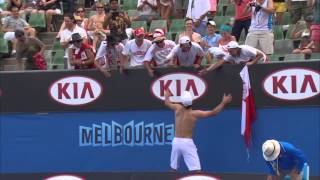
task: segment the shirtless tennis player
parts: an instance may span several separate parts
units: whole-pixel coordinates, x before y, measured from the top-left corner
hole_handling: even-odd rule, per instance
[[[232,97],[231,94],[226,95],[224,93],[223,98],[219,105],[212,109],[207,111],[197,110],[192,110],[192,95],[187,91],[184,92],[181,99],[181,104],[177,103],[172,103],[169,99],[170,93],[166,89],[165,94],[165,105],[171,109],[175,111],[175,134],[174,138],[172,142],[171,161],[170,166],[172,171],[176,171],[179,165],[179,160],[180,156],[182,156],[190,172],[191,171],[201,171],[201,167],[199,158],[197,153],[197,149],[192,139],[193,131],[197,118],[204,118],[215,115],[221,111],[224,107],[224,106],[232,101]]]

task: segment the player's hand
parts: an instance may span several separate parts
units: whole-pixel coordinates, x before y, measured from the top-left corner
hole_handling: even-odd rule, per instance
[[[227,104],[231,102],[232,100],[232,95],[231,94],[227,94],[227,95],[224,93],[222,101],[222,103]]]

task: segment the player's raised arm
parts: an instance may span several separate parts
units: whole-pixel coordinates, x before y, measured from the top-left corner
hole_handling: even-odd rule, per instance
[[[168,90],[165,90],[165,94],[164,92],[165,98],[165,105],[170,108],[170,109],[175,110],[180,106],[177,104],[172,103],[169,98],[171,94]]]
[[[193,111],[193,115],[198,118],[204,118],[218,114],[224,107],[226,105],[232,101],[232,96],[231,94],[225,95],[227,94],[224,94],[221,102],[215,107],[211,110],[207,111],[199,110],[195,110]]]

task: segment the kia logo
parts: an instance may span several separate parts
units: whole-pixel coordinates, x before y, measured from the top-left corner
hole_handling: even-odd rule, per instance
[[[172,95],[170,99],[173,102],[180,102],[180,98],[183,92],[185,91],[189,91],[193,96],[193,100],[195,100],[201,97],[206,93],[207,89],[207,83],[201,78],[196,75],[190,73],[178,72],[176,73],[167,74],[165,75],[160,77],[153,82],[151,86],[151,91],[154,96],[161,100],[164,100],[164,92],[167,88],[169,90]]]
[[[49,95],[56,101],[63,104],[68,105],[82,105],[90,103],[94,101],[99,98],[99,97],[102,93],[102,86],[95,80],[91,78],[83,76],[70,76],[58,80],[53,83],[52,84],[49,89]]]
[[[219,179],[212,176],[204,175],[192,175],[188,176],[178,179],[179,180],[219,180]]]
[[[50,177],[44,180],[83,180],[85,179],[72,175],[58,175],[56,176]]]
[[[266,93],[272,97],[283,100],[290,100],[288,101],[301,100],[311,98],[318,95],[320,91],[320,73],[310,69],[302,68],[290,68],[288,69],[284,69],[273,73],[267,76],[263,82],[263,88]]]

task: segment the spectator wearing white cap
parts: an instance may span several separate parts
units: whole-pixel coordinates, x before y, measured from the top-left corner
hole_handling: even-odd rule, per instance
[[[201,166],[199,157],[197,152],[197,148],[192,139],[193,135],[193,128],[194,128],[198,118],[204,118],[216,115],[228,104],[233,100],[231,94],[224,94],[221,102],[216,107],[212,109],[207,111],[199,110],[192,110],[193,97],[192,93],[188,91],[183,92],[181,98],[178,103],[172,103],[168,97],[172,94],[169,89],[166,89],[165,94],[165,105],[169,108],[175,112],[175,134],[172,143],[171,159],[170,166],[172,171],[176,171],[179,167],[179,160],[181,156],[184,159],[189,171],[201,171]]]
[[[175,42],[166,39],[164,31],[161,29],[155,29],[153,35],[153,43],[149,49],[148,50],[144,58],[144,65],[147,70],[150,77],[154,77],[154,71],[151,67],[165,67],[167,66],[169,61],[168,62],[166,58],[174,47],[176,46]]]
[[[170,53],[167,57],[167,60],[171,62],[169,63],[175,66],[192,66],[199,69],[201,61],[204,55],[204,51],[198,43],[191,42],[190,38],[187,36],[182,36],[179,41],[179,45],[177,45],[172,49]]]
[[[210,49],[209,47],[207,54],[206,53],[206,58],[207,64],[212,64],[212,61],[215,60],[215,64],[216,63],[220,61],[223,61],[223,59],[228,53],[222,49],[218,47],[211,47]],[[205,74],[213,68],[214,64],[212,65],[211,65],[207,68],[204,69],[200,71],[199,72],[200,75],[204,75]]]
[[[120,71],[122,74],[125,63],[129,59],[129,67],[131,68],[142,67],[143,65],[144,57],[147,51],[151,45],[151,41],[144,39],[145,33],[144,29],[142,27],[134,30],[134,33],[135,39],[128,41],[124,48],[122,52],[123,58],[121,58],[120,69]]]
[[[216,69],[221,66],[225,63],[239,64],[244,63],[249,66],[255,64],[260,60],[264,61],[262,62],[267,62],[267,58],[265,54],[261,51],[255,48],[251,47],[247,45],[239,45],[236,41],[232,41],[227,44],[228,54],[224,56],[224,58],[223,59],[219,59],[216,63],[205,69],[203,70],[206,71],[211,71]]]
[[[215,47],[218,41],[221,37],[221,35],[216,33],[215,34],[216,29],[216,25],[215,21],[211,20],[207,22],[207,36],[206,34],[203,38],[202,36],[202,42],[201,44],[205,52],[207,52],[210,47]]]
[[[301,180],[303,173],[307,173],[307,171],[303,172],[302,173],[304,166],[308,167],[306,162],[306,158],[302,151],[291,144],[287,142],[280,141],[274,140],[268,140],[263,143],[262,148],[262,152],[268,168],[268,173],[267,180],[276,180],[279,176],[281,180],[287,175],[289,175],[291,180]]]

